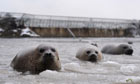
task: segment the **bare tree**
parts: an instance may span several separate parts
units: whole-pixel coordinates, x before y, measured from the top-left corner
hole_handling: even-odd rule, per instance
[[[8,37],[6,36],[11,37],[15,36],[15,31],[13,30],[16,30],[18,28],[16,22],[16,18],[11,15],[8,13],[6,13],[5,16],[1,17],[0,22],[0,26],[4,31],[2,34],[2,36],[5,36]]]

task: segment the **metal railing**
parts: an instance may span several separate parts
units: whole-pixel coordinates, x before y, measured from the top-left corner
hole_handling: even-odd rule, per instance
[[[127,28],[131,26],[133,24],[131,23],[136,23],[140,21],[136,20],[132,20],[118,19],[113,19],[97,18],[81,17],[75,17],[63,16],[59,16],[43,15],[35,15],[23,13],[8,13],[10,14],[14,17],[19,18],[17,19],[22,19],[24,21],[24,25],[29,27],[33,27],[48,28],[57,28],[55,27],[60,28],[106,28],[110,29],[119,28]],[[7,12],[0,12],[0,17],[4,17],[5,14],[7,14]]]

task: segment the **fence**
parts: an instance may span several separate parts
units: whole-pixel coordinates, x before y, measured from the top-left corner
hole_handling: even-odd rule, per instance
[[[138,20],[133,20],[117,19],[110,19],[100,18],[96,18],[80,17],[76,17],[62,16],[58,16],[42,15],[35,15],[23,13],[10,13],[12,16],[23,20],[24,21],[24,25],[29,27],[33,27],[38,28],[36,27],[43,28],[93,28],[110,29],[115,29],[120,28],[124,29],[130,27],[132,27],[133,22],[134,23],[138,23]],[[2,17],[6,14],[8,13],[4,12],[1,12],[0,15]]]
[[[140,36],[140,24],[139,20],[135,20],[119,19],[114,19],[98,18],[80,17],[61,16],[41,15],[35,15],[23,13],[8,13],[9,14],[17,19],[17,21],[16,21],[18,25],[24,25],[20,27],[30,27],[30,29],[31,29],[41,36],[48,37],[57,37],[55,36],[62,37],[72,37],[70,36],[77,37],[116,37],[129,36],[133,36],[139,34]],[[4,17],[6,16],[7,12],[0,12],[0,17]]]

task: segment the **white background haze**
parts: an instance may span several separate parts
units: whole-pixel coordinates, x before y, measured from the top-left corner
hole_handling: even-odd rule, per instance
[[[35,14],[48,15],[52,15],[69,16],[74,16],[91,17],[108,18],[115,18],[132,19],[140,19],[140,10],[139,12],[140,4],[140,0],[0,0],[0,12],[15,12],[28,13]]]

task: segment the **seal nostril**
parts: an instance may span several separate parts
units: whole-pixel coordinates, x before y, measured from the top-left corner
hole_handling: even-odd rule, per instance
[[[50,53],[45,53],[45,56],[52,56],[52,54]]]

